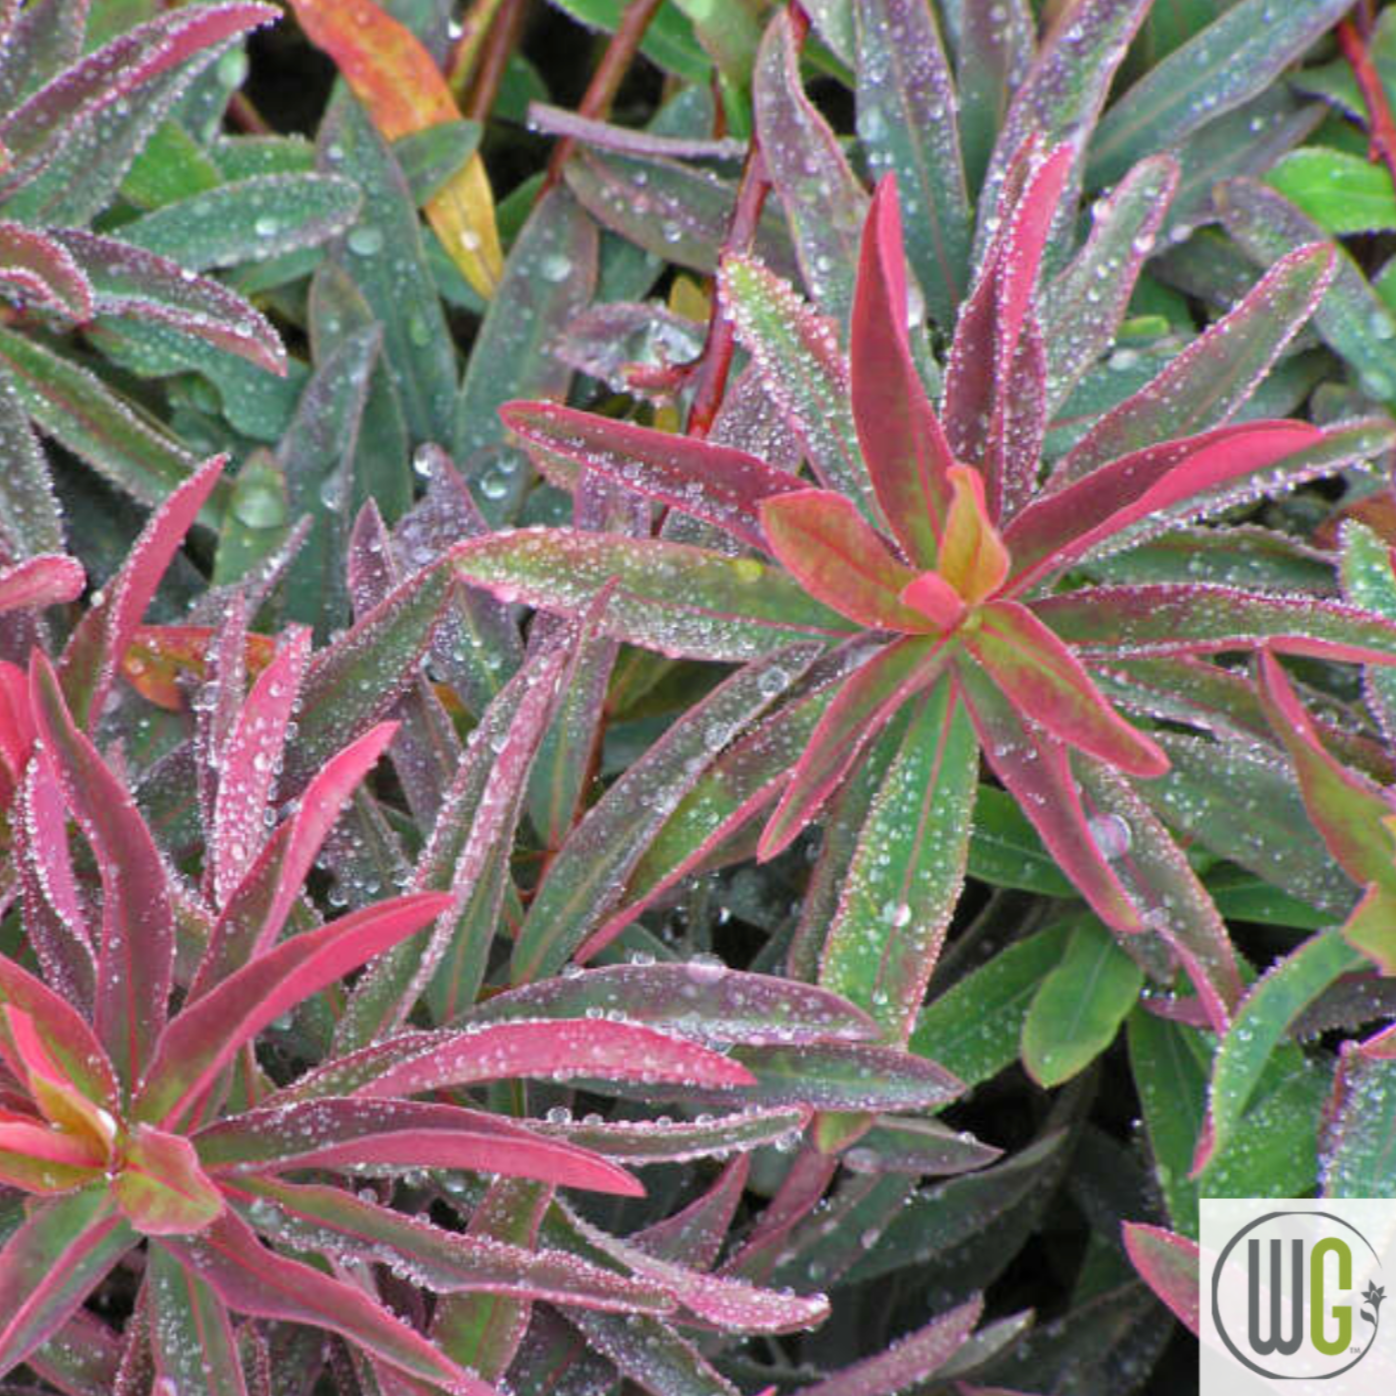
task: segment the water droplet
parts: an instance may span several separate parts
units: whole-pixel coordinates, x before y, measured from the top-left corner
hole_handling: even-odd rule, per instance
[[[347,238],[347,244],[351,252],[361,256],[372,256],[382,249],[384,242],[383,232],[373,225],[364,225],[351,230]]]

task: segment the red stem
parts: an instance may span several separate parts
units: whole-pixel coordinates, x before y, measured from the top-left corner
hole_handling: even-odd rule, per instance
[[[1372,60],[1366,39],[1352,17],[1347,17],[1337,27],[1337,37],[1342,51],[1351,68],[1367,108],[1370,142],[1369,159],[1381,159],[1396,183],[1396,124],[1380,77]]]
[[[623,78],[639,49],[645,33],[662,0],[630,0],[579,105],[577,115],[591,119],[603,118],[609,110]],[[541,192],[545,192],[558,182],[575,146],[574,138],[564,137],[557,144],[549,161]]]

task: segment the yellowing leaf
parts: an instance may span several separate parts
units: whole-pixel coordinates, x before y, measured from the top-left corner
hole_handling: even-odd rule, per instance
[[[458,118],[460,114],[446,81],[429,53],[408,29],[367,0],[291,0],[305,35],[333,59],[352,91],[368,111],[377,130],[388,141]],[[495,219],[493,195],[483,163],[477,154],[426,203],[426,215],[447,253],[473,288],[488,300],[493,294],[502,272],[502,255]]]

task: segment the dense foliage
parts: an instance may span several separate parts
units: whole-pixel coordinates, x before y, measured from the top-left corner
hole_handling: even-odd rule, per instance
[[[0,26],[0,1385],[84,1396],[521,1396],[1169,1392],[1194,1381],[1199,1197],[1396,1196],[1396,502],[1396,9],[1338,0],[476,0],[8,1]]]

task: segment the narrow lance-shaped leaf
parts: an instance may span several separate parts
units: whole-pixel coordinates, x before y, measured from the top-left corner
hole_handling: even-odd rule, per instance
[[[405,1372],[440,1385],[457,1396],[495,1396],[493,1388],[469,1375],[445,1357],[427,1340],[360,1289],[301,1262],[279,1255],[260,1244],[251,1228],[228,1212],[197,1238],[163,1238],[159,1243],[208,1285],[235,1311],[256,1317],[304,1323],[337,1332]]]
[[[953,678],[947,674],[918,703],[865,820],[836,911],[824,937],[819,970],[819,983],[854,1001],[877,1020],[890,1039],[904,1042],[922,1000],[962,887],[978,773],[979,747]]]
[[[757,505],[766,498],[807,488],[805,482],[747,453],[705,441],[604,418],[548,403],[512,402],[500,410],[503,421],[515,433],[549,453],[562,456],[632,490],[720,528],[751,547],[767,549]]]
[[[846,320],[851,307],[858,238],[866,207],[865,196],[827,123],[806,96],[800,83],[798,58],[788,12],[781,12],[770,22],[758,53],[753,76],[753,100],[756,128],[771,180],[783,203],[792,228],[805,283],[820,306],[841,321]]]
[[[12,559],[63,550],[63,528],[45,460],[19,394],[9,374],[0,367],[0,541]]]
[[[1124,1245],[1132,1263],[1143,1279],[1183,1324],[1196,1336],[1200,1336],[1200,1281],[1201,1259],[1196,1241],[1153,1225],[1126,1222],[1123,1228]]]
[[[770,654],[799,639],[840,639],[854,628],[848,620],[810,597],[780,570],[752,558],[733,558],[684,544],[537,528],[508,531],[460,545],[452,554],[452,566],[463,581],[484,587],[502,600],[523,602],[575,617],[584,613],[599,590],[616,578],[615,589],[599,624],[603,633],[677,657],[740,661]]]
[[[15,223],[0,222],[0,256],[4,263],[0,270],[0,283],[27,304],[46,309],[76,324],[86,323],[93,314],[92,286],[79,265],[59,241],[47,234]]]
[[[968,283],[972,221],[960,148],[956,91],[932,6],[925,0],[859,0],[857,7],[858,60],[857,124],[874,173],[880,175],[894,170],[909,231],[908,257],[928,303],[932,320],[948,328]]]
[[[763,830],[757,856],[768,860],[789,845],[812,819],[863,750],[907,700],[917,692],[932,685],[949,661],[944,641],[932,636],[906,636],[881,649],[851,676],[820,719],[780,801]]]
[[[791,647],[763,662],[744,667],[699,703],[617,782],[576,827],[551,864],[516,939],[511,965],[511,979],[516,985],[557,972],[623,892],[624,883],[653,833],[732,736],[774,703],[818,655],[812,646]],[[637,815],[636,791],[645,793]]]
[[[1332,1102],[1327,1116],[1322,1156],[1322,1197],[1382,1197],[1389,1174],[1389,1161],[1396,1124],[1393,1118],[1392,1082],[1396,1079],[1396,1064],[1386,1055],[1381,1033],[1360,1044],[1345,1043],[1335,1076]]]
[[[86,584],[86,575],[82,566],[77,560],[63,555],[39,554],[10,566],[0,567],[0,612],[29,608],[41,608],[74,600],[80,596]]]
[[[137,1119],[171,1123],[194,1104],[240,1047],[262,1027],[316,991],[396,943],[445,910],[451,899],[437,894],[417,894],[374,905],[280,944],[223,980],[169,1024],[143,1080],[135,1106]]]
[[[63,700],[57,676],[47,659],[36,649],[32,663],[30,701],[38,732],[44,741],[44,757],[97,859],[103,888],[102,935],[98,958],[95,1028],[127,1091],[139,1080],[166,1019],[173,972],[174,926],[167,870],[129,791],[105,765],[91,741],[78,729]]]
[[[150,1315],[150,1346],[159,1380],[174,1391],[198,1390],[212,1396],[248,1396],[232,1322],[226,1306],[212,1289],[178,1262],[168,1250],[151,1246],[147,1260],[146,1283]]]
[[[459,112],[442,72],[411,30],[373,3],[360,3],[351,14],[324,0],[294,0],[295,11],[309,39],[330,54],[359,100],[369,109],[380,132],[388,141],[459,117]],[[502,255],[495,221],[493,197],[483,162],[477,153],[427,203],[426,212],[448,255],[479,294],[488,301],[498,284],[502,270]]]
[[[1389,546],[1372,530],[1354,520],[1343,527],[1340,571],[1343,597],[1353,605],[1396,620],[1396,581]],[[1364,673],[1368,703],[1389,741],[1396,732],[1396,673],[1387,668],[1373,666]]]
[[[896,178],[888,175],[879,185],[864,229],[850,331],[850,370],[853,413],[866,466],[881,512],[913,565],[933,567],[951,502],[947,474],[952,462],[952,450],[913,361],[907,325],[908,307]]]
[[[1239,304],[1173,359],[1144,389],[1104,416],[1082,439],[1056,469],[1050,480],[1054,487],[1078,479],[1107,462],[1137,450],[1225,423],[1245,402],[1295,334],[1315,310],[1333,276],[1333,253],[1328,247],[1310,246],[1276,249],[1284,253]]]

